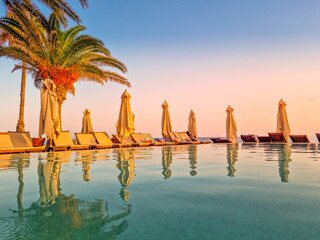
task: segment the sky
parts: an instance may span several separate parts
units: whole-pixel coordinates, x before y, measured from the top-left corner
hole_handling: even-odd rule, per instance
[[[281,98],[287,103],[287,112],[292,134],[313,134],[320,131],[320,80],[320,2],[316,0],[301,1],[293,0],[270,0],[266,1],[246,0],[173,0],[124,0],[120,1],[98,0],[89,0],[89,9],[82,10],[77,0],[69,1],[81,18],[87,33],[102,40],[113,56],[125,63],[129,69],[126,75],[132,85],[128,90],[132,97],[131,104],[135,119],[136,132],[149,132],[156,137],[161,137],[161,128],[162,102],[168,101],[173,131],[187,131],[189,113],[192,108],[196,114],[198,135],[205,137],[225,137],[226,110],[229,104],[234,108],[234,115],[238,128],[238,135],[251,133],[262,135],[275,131],[278,103]],[[75,96],[69,95],[62,108],[62,129],[80,133],[83,113],[86,108],[90,109],[94,131],[105,131],[111,134],[116,132],[115,126],[118,118],[122,93],[127,87],[110,82],[102,86],[95,83],[79,82],[75,84],[76,92]],[[21,72],[11,73],[15,62],[0,57],[0,109],[2,117],[0,127],[0,131],[14,130],[18,119]],[[26,90],[25,119],[25,129],[31,132],[34,137],[38,135],[40,104],[40,91],[34,87],[32,77],[28,76]]]

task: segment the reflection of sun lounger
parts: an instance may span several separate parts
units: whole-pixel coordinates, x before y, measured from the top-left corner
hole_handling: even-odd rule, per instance
[[[77,139],[79,144],[84,145],[89,145],[91,149],[100,149],[113,147],[108,144],[98,144],[95,139],[94,135],[91,133],[75,133]]]
[[[142,134],[144,137],[146,141],[147,142],[151,141],[152,145],[154,146],[158,146],[169,145],[167,144],[163,141],[162,142],[158,141],[155,140],[150,133],[142,133]]]
[[[54,151],[56,146],[56,150],[59,147],[66,147],[67,149],[74,150],[84,150],[89,149],[89,145],[75,145],[73,142],[70,134],[69,131],[61,131],[58,137],[59,138],[54,138],[54,145],[53,149]]]
[[[112,141],[108,135],[107,133],[103,132],[95,132],[93,133],[96,140],[98,144],[107,145],[111,147],[116,147],[114,148],[121,147],[129,147],[132,145],[117,143],[112,143]]]
[[[272,141],[270,137],[271,136],[258,136],[258,139],[260,143],[269,142],[271,142]]]
[[[231,141],[227,140],[228,139],[214,138],[209,138],[211,139],[213,143],[231,143]]]
[[[310,141],[307,135],[290,135],[290,137],[293,143],[310,143]]]
[[[281,131],[281,133],[268,133],[270,137],[272,142],[287,142],[285,139],[284,135]]]
[[[243,142],[254,143],[260,142],[259,141],[256,135],[248,134],[250,135],[241,135],[241,140],[242,138]]]
[[[42,152],[46,150],[46,147],[44,146],[37,147],[33,147],[32,140],[29,132],[10,132],[10,131],[8,132],[12,142],[14,148],[25,148],[25,151],[28,152]]]
[[[5,132],[6,133],[1,132],[3,133],[0,133],[0,153],[20,153],[25,152],[25,148],[14,148],[13,144],[12,143],[11,139],[9,135],[9,133]]]

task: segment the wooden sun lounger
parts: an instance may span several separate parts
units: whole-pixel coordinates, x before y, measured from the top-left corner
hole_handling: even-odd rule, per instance
[[[31,137],[29,132],[14,132],[9,131],[8,133],[9,135],[14,148],[24,148],[25,150],[25,152],[42,152],[46,151],[46,146],[34,147],[32,141]]]
[[[113,147],[108,144],[104,145],[105,144],[98,144],[95,139],[95,136],[91,133],[75,133],[77,139],[79,144],[84,145],[89,145],[91,149],[101,149]]]
[[[11,139],[8,132],[0,132],[0,152],[1,154],[10,153],[23,153],[25,152],[25,148],[14,148],[14,147],[12,143]]]
[[[154,145],[151,141],[150,139],[150,142],[147,142],[147,141],[143,134],[141,133],[133,133],[130,135],[132,139],[135,143],[142,143],[149,144],[145,146],[149,146]]]
[[[152,136],[150,133],[141,133],[145,139],[147,143],[149,141],[151,142],[153,146],[162,146],[167,144],[163,141],[159,142],[161,141],[156,141]]]
[[[200,140],[196,139],[192,139],[188,131],[186,133],[192,141],[199,142],[201,143],[199,144],[208,144],[212,143],[212,141]]]
[[[268,134],[270,137],[272,142],[287,142],[285,139],[284,135],[281,131],[281,133],[268,133]]]
[[[231,143],[231,141],[227,140],[228,139],[214,138],[209,138],[211,139],[213,143]]]
[[[98,144],[107,145],[111,147],[118,148],[125,147],[129,147],[132,145],[130,144],[125,144],[117,143],[113,143],[111,139],[110,138],[107,133],[103,132],[93,132],[94,136]]]
[[[256,135],[250,134],[248,135],[241,135],[241,138],[244,143],[258,143],[259,141]]]
[[[124,137],[123,136],[122,141],[119,136],[114,134],[113,137],[116,141],[118,143],[130,145],[133,147],[142,147],[149,146],[152,144],[148,143],[137,143],[133,141],[132,137]]]
[[[270,136],[258,136],[258,139],[260,143],[272,142],[272,138],[271,140]]]
[[[176,132],[176,134],[178,134],[182,140],[183,142],[187,142],[191,144],[200,144],[200,141],[193,141],[186,132]]]
[[[53,150],[58,149],[60,148],[58,147],[64,148],[68,150],[85,150],[89,149],[90,146],[88,145],[77,145],[73,143],[71,136],[69,131],[61,131],[59,136],[57,137],[59,138],[54,138],[54,142],[53,140],[54,145]]]
[[[175,142],[177,144],[192,144],[189,142],[183,141],[183,140],[177,132],[169,132],[169,136],[171,140],[171,142]]]
[[[290,135],[290,137],[293,143],[310,143],[310,141],[307,135]]]

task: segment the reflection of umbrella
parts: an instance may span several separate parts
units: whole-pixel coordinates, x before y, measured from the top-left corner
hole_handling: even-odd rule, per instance
[[[196,122],[195,114],[192,109],[190,112],[189,120],[188,129],[188,131],[190,136],[192,140],[196,140],[197,139],[197,135]]]
[[[227,144],[227,161],[228,165],[227,170],[228,168],[228,176],[233,177],[235,176],[236,169],[235,168],[235,164],[238,160],[238,148],[239,148],[238,144]]]
[[[162,128],[162,135],[165,141],[168,141],[169,137],[169,132],[172,132],[172,127],[169,113],[168,108],[169,107],[166,101],[162,104],[163,111],[162,114],[161,126]]]
[[[60,171],[61,163],[57,162],[50,162],[52,161],[44,163],[39,162],[38,166],[39,186],[40,197],[38,201],[39,206],[42,207],[46,207],[51,205],[54,204],[57,197],[59,193]]]
[[[285,108],[287,104],[281,99],[278,105],[277,123],[277,127],[276,131],[280,133],[281,132],[283,133],[286,140],[286,142],[289,138],[290,134],[290,129],[287,116],[286,109],[287,108]]]
[[[233,114],[234,109],[231,107],[229,105],[226,111],[227,112],[226,127],[226,132],[227,140],[228,140],[233,143],[235,143],[237,139],[237,128],[235,120]]]
[[[60,125],[58,109],[57,96],[55,92],[56,85],[55,87],[55,85],[51,79],[47,79],[43,81],[43,86],[41,90],[41,108],[40,112],[39,131],[39,137],[41,137],[44,133],[48,139],[53,139],[55,135],[59,137],[60,129]]]
[[[171,164],[173,159],[172,154],[172,149],[169,147],[163,147],[162,150],[162,165],[163,169],[162,173],[164,177],[164,179],[168,179],[170,178],[172,174],[172,169],[171,171],[170,166]]]
[[[91,133],[93,132],[92,123],[90,115],[91,112],[87,109],[83,112],[84,114],[82,121],[82,128],[81,133]]]
[[[279,144],[278,147],[278,157],[279,173],[281,180],[281,182],[289,182],[289,173],[290,173],[288,169],[289,165],[289,162],[291,162],[291,149],[289,145],[287,144]]]
[[[81,151],[77,152],[77,157],[76,162],[82,162],[82,169],[83,177],[83,181],[87,182],[91,181],[90,177],[90,173],[91,165],[94,160],[95,156],[93,155],[96,153],[90,152],[92,151],[86,152],[88,151],[80,152]]]
[[[197,167],[197,163],[198,155],[197,157],[198,146],[196,145],[192,145],[188,146],[189,157],[191,172],[190,170],[190,175],[193,176],[197,175],[197,170],[196,172]]]
[[[135,176],[134,173],[135,166],[135,162],[133,154],[132,149],[119,149],[118,151],[118,155],[117,159],[118,163],[117,162],[116,166],[120,171],[120,175],[119,173],[118,178],[121,184],[122,188],[120,192],[120,195],[122,199],[126,202],[128,201],[130,193],[127,189],[130,185],[131,182]]]
[[[131,97],[129,93],[125,90],[121,97],[121,105],[120,109],[118,123],[117,121],[116,127],[118,135],[121,139],[124,137],[129,137],[131,133],[133,133],[135,129],[134,128],[134,115],[132,112],[131,108],[130,101],[129,101]]]

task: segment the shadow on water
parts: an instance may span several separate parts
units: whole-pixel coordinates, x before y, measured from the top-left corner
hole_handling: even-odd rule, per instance
[[[19,185],[17,197],[18,206],[18,210],[11,210],[13,215],[5,219],[0,219],[1,222],[5,222],[2,233],[6,239],[113,239],[127,229],[129,223],[124,218],[131,213],[131,205],[126,205],[120,208],[120,214],[110,215],[109,212],[107,202],[101,199],[93,201],[89,201],[76,198],[72,195],[69,196],[62,193],[60,179],[61,167],[61,163],[70,161],[70,155],[68,159],[67,156],[59,158],[60,154],[54,153],[47,153],[47,155],[41,154],[39,155],[37,168],[39,189],[39,199],[28,208],[23,208],[22,204],[23,186],[24,186],[22,169],[27,167],[29,163],[28,158],[24,155],[20,155],[21,159],[17,159],[15,154],[15,160],[11,162],[18,171],[19,175]]]
[[[238,160],[238,156],[239,144],[235,143],[236,144],[227,144],[227,160],[228,166],[227,168],[228,172],[227,176],[231,177],[235,177],[236,167],[235,169],[235,164]]]

